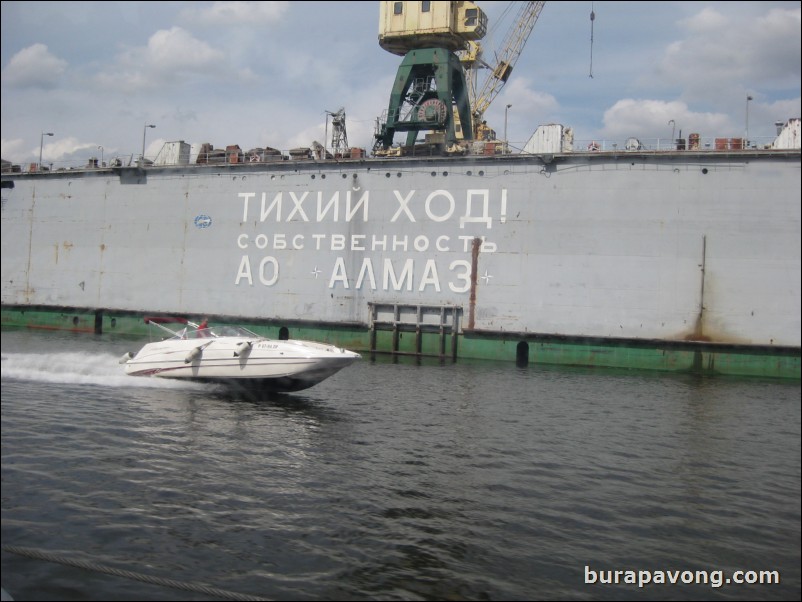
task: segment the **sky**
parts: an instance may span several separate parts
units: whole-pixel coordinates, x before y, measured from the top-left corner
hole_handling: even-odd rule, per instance
[[[348,145],[371,150],[377,117],[386,109],[400,59],[378,45],[379,2],[33,2],[3,1],[1,18],[2,76],[2,159],[26,166],[41,159],[55,167],[85,165],[90,157],[139,157],[145,139],[145,156],[155,156],[166,141],[184,140],[195,148],[210,142],[216,149],[237,143],[241,148],[270,147],[285,150],[324,142],[331,131],[329,112],[345,109]],[[573,128],[575,140],[668,139],[695,132],[705,137],[741,137],[769,141],[776,133],[775,122],[800,117],[800,2],[562,2],[547,2],[508,79],[484,115],[501,138],[506,116],[507,137],[512,148],[522,148],[539,124],[559,123]],[[492,65],[521,2],[476,2],[489,17],[489,33],[482,42],[485,59]]]

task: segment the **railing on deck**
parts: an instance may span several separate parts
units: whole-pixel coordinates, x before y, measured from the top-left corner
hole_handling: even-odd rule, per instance
[[[748,140],[737,137],[706,137],[692,134],[686,138],[671,139],[667,138],[645,139],[630,138],[623,140],[606,139],[584,140],[574,140],[568,148],[564,148],[562,152],[581,153],[638,152],[731,152],[758,151],[770,148],[776,137],[752,137]],[[323,151],[321,147],[298,148],[285,151],[269,148],[244,151],[234,144],[223,149],[207,149],[189,156],[188,161],[181,163],[159,161],[158,166],[196,165],[218,166],[226,165],[266,164],[285,161],[329,161],[367,158],[368,154],[363,148],[352,148],[347,155],[340,154],[336,155]],[[129,154],[116,156],[102,162],[94,157],[79,162],[71,161],[45,163],[41,171],[97,170],[115,167],[154,166],[153,160]],[[38,171],[36,162],[23,166],[3,163],[3,173],[33,173]],[[508,155],[530,154],[524,152],[527,142],[508,141],[506,151]],[[505,152],[503,140],[486,143],[493,146],[493,151],[479,154],[500,155]],[[433,154],[421,152],[420,156]],[[417,156],[417,152],[405,156]],[[543,154],[535,150],[532,154]]]
[[[703,137],[696,135],[692,135],[686,138],[673,139],[669,138],[645,139],[630,138],[624,141],[603,139],[597,140],[574,140],[572,152],[583,152],[650,151],[659,152],[682,151],[719,151],[764,150],[770,148],[776,137],[753,137],[747,140],[741,137]]]

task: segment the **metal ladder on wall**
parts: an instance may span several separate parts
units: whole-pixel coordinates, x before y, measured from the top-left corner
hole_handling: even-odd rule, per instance
[[[462,311],[462,306],[424,305],[385,303],[370,303],[369,304],[370,322],[370,352],[390,352],[394,354],[409,354],[409,351],[401,351],[399,343],[402,333],[415,333],[414,356],[431,355],[422,352],[424,335],[434,334],[439,337],[439,358],[445,358],[450,356],[453,361],[457,359],[457,335],[459,331],[459,322]],[[377,349],[377,332],[392,332],[392,340],[391,349]]]

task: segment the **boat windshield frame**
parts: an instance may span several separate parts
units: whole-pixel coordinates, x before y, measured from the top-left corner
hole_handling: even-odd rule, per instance
[[[260,339],[264,338],[241,326],[225,325],[217,326],[205,328],[191,329],[185,328],[175,334],[172,338],[176,340],[193,339],[211,339],[225,337],[229,337],[253,339]]]

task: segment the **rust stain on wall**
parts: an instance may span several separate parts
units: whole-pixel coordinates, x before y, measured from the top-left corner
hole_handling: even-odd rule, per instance
[[[470,279],[470,295],[468,321],[467,329],[473,330],[475,326],[475,317],[476,293],[478,277],[478,260],[482,242],[479,237],[475,237],[472,242],[471,270]]]

